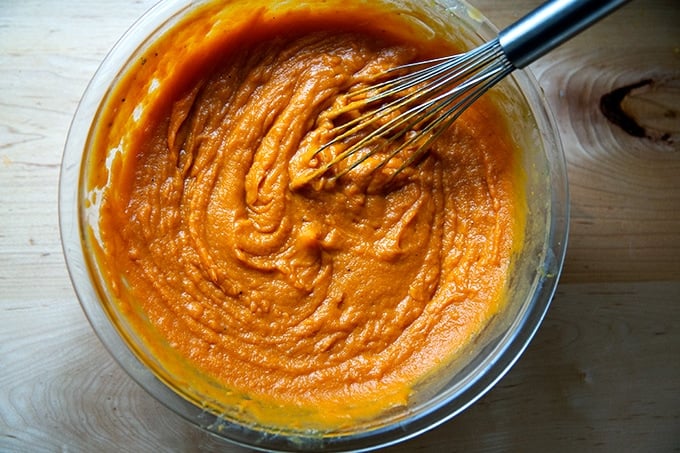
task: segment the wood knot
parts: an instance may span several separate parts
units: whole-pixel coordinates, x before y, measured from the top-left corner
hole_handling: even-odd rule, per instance
[[[647,79],[615,89],[600,98],[600,109],[606,118],[632,136],[670,144],[678,143],[680,139],[680,77],[676,76],[658,80]]]

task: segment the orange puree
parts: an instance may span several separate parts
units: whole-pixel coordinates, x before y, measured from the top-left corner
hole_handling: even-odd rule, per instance
[[[118,85],[101,114],[93,144],[100,158],[94,164],[88,187],[103,189],[99,212],[100,265],[133,329],[143,329],[147,319],[154,333],[143,336],[163,367],[186,378],[189,387],[242,407],[238,410],[266,425],[293,423],[315,427],[336,427],[407,403],[411,388],[455,356],[500,308],[514,242],[519,227],[513,148],[500,113],[490,101],[482,99],[438,140],[426,157],[391,182],[361,167],[333,183],[327,176],[303,185],[295,182],[326,157],[310,158],[310,151],[327,139],[332,125],[345,119],[334,114],[350,87],[373,81],[385,68],[455,50],[439,40],[421,40],[395,17],[355,27],[357,13],[348,8],[344,14],[299,13],[272,18],[263,13],[233,29],[224,25],[219,35],[180,29],[158,40]],[[215,381],[223,391],[213,391],[191,377],[191,368]],[[181,33],[202,33],[192,52],[192,44]],[[108,172],[102,163],[108,157],[113,164]]]

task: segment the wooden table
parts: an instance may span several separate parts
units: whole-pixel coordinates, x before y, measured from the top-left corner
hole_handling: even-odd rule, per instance
[[[567,158],[571,195],[571,234],[563,276],[547,319],[521,360],[492,392],[455,420],[389,451],[674,451],[680,448],[680,4],[677,0],[638,0],[532,66],[557,117]],[[220,444],[156,402],[120,369],[99,342],[79,306],[65,268],[58,231],[57,190],[62,149],[72,115],[90,77],[106,53],[126,28],[154,2],[150,0],[94,0],[86,2],[47,0],[0,0],[0,451],[190,451],[219,449]],[[624,104],[652,138],[634,137],[606,119],[599,108],[602,95],[644,79],[653,83],[629,94]],[[538,0],[477,0],[476,5],[500,26],[507,25],[534,6]],[[229,445],[221,451],[244,451]]]

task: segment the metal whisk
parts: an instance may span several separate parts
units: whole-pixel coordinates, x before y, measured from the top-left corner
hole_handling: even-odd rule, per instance
[[[499,33],[497,38],[465,53],[406,65],[390,69],[387,74],[407,72],[378,84],[349,93],[350,101],[342,112],[365,112],[331,130],[334,138],[320,147],[313,156],[332,146],[346,141],[350,142],[344,150],[309,175],[308,180],[321,176],[345,159],[361,151],[360,157],[332,176],[338,179],[389,144],[403,140],[387,153],[373,171],[383,166],[394,157],[408,149],[409,153],[392,175],[397,174],[418,159],[435,139],[444,131],[480,96],[516,69],[521,69],[615,10],[630,0],[553,0],[545,3]]]

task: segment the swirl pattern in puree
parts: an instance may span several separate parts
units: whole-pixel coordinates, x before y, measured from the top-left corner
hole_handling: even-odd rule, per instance
[[[102,267],[121,304],[148,320],[160,336],[185,362],[251,401],[260,401],[252,411],[263,424],[286,423],[273,414],[282,407],[303,409],[309,426],[338,426],[406,403],[412,386],[452,359],[500,308],[513,248],[521,225],[514,148],[497,107],[483,98],[437,141],[426,158],[391,181],[370,170],[370,159],[334,183],[326,178],[299,184],[306,173],[330,157],[331,150],[312,159],[311,152],[329,136],[329,130],[344,117],[336,114],[349,87],[372,82],[384,69],[453,49],[448,44],[394,36],[352,26],[352,14],[343,17],[292,15],[274,25],[260,22],[257,35],[234,32],[198,64],[178,57],[172,80],[147,110],[140,128],[126,138],[124,156],[108,175],[93,177],[94,182],[109,178],[99,215]],[[98,136],[100,148],[114,147],[120,138],[109,129]],[[118,96],[128,104],[140,101],[131,90]],[[114,105],[107,110],[112,125],[122,110]],[[150,52],[172,53],[160,40]]]

